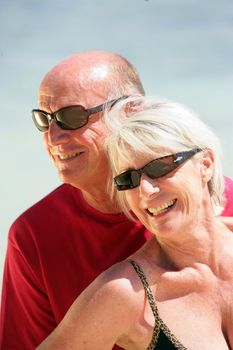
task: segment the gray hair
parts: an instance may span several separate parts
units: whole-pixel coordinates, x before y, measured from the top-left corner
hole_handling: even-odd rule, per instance
[[[135,95],[146,95],[138,72],[134,66],[125,58],[123,56],[117,55],[118,59],[117,61],[109,64],[110,74],[110,78],[109,82],[110,88],[109,99],[111,99],[119,96],[128,95],[126,96]]]
[[[165,147],[173,153],[187,150],[195,148],[199,148],[203,150],[208,149],[212,150],[215,159],[212,177],[208,183],[208,187],[213,208],[216,215],[219,214],[223,204],[224,179],[222,174],[220,158],[221,156],[221,148],[218,139],[211,129],[190,110],[181,104],[164,99],[155,97],[131,97],[118,103],[110,110],[105,112],[105,123],[110,132],[106,140],[107,151],[111,166],[113,177],[120,173],[119,160],[124,159],[126,160],[132,158],[132,152],[136,154],[153,155],[157,158],[161,156],[158,150]],[[129,208],[125,199],[125,194],[123,190],[117,193],[117,198],[122,209],[126,215],[132,218],[129,212]],[[113,195],[115,191],[112,178],[110,182],[110,187]]]

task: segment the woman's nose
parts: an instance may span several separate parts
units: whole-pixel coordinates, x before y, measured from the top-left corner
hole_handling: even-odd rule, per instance
[[[142,195],[144,195],[149,196],[160,192],[159,184],[157,179],[152,179],[144,174],[142,174],[140,184],[140,191]]]

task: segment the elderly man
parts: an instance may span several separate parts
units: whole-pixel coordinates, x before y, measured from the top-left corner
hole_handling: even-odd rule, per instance
[[[107,186],[107,179],[110,174],[104,146],[106,131],[102,118],[102,112],[106,103],[111,106],[118,99],[130,95],[143,95],[144,91],[136,70],[126,59],[116,54],[100,51],[92,51],[78,54],[68,58],[59,63],[47,73],[41,84],[39,94],[39,109],[33,110],[33,119],[36,126],[43,134],[45,146],[58,171],[63,184],[26,211],[14,222],[10,229],[4,275],[2,297],[0,349],[32,350],[57,326],[75,299],[90,282],[105,269],[136,251],[151,235],[139,222],[131,222],[121,213],[114,199],[110,197]],[[233,191],[231,181],[227,179],[227,194],[229,198],[223,214],[230,217],[233,213],[233,201],[229,201]]]

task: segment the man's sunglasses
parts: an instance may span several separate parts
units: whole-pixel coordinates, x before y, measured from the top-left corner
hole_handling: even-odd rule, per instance
[[[85,109],[82,105],[74,105],[65,107],[60,109],[53,113],[48,113],[45,111],[38,109],[32,109],[32,118],[35,125],[39,131],[43,132],[47,132],[49,128],[49,125],[53,119],[59,127],[66,130],[75,130],[80,128],[87,124],[90,116],[101,111],[105,108],[112,108],[114,104],[120,100],[127,98],[127,96],[122,96],[122,97],[112,100],[106,102],[102,104],[95,107],[89,109]]]
[[[131,189],[135,188],[139,186],[142,174],[146,174],[149,178],[154,179],[162,177],[170,173],[171,172],[197,153],[202,150],[198,148],[194,149],[169,155],[155,159],[148,163],[140,169],[132,170],[128,170],[114,177],[114,182],[117,190],[122,191]]]

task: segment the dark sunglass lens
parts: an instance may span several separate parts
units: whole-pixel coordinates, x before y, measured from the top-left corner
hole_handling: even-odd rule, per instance
[[[131,188],[134,188],[140,185],[141,174],[140,172],[136,170],[133,170],[129,173],[131,173]]]
[[[83,109],[78,106],[73,106],[75,107],[70,107],[66,109],[61,110],[56,113],[56,119],[58,123],[63,129],[74,130],[80,128],[86,124],[87,124],[88,118],[88,113]]]
[[[140,174],[136,171],[135,171],[131,170],[133,171],[128,171],[119,175],[114,178],[114,181],[116,185],[118,191],[121,191],[131,189],[137,187],[140,183]]]
[[[129,188],[130,186],[130,176],[129,178],[128,173],[123,173],[119,175],[114,178],[114,181],[118,190],[125,190]]]
[[[166,175],[173,170],[179,165],[175,163],[174,162],[174,156],[170,155],[172,156],[167,156],[159,160],[155,160],[150,163],[143,169],[146,175],[150,177],[151,178],[158,178]]]
[[[47,131],[49,127],[49,121],[47,115],[42,112],[38,111],[33,111],[32,114],[32,116],[34,123],[39,130],[42,131]]]

